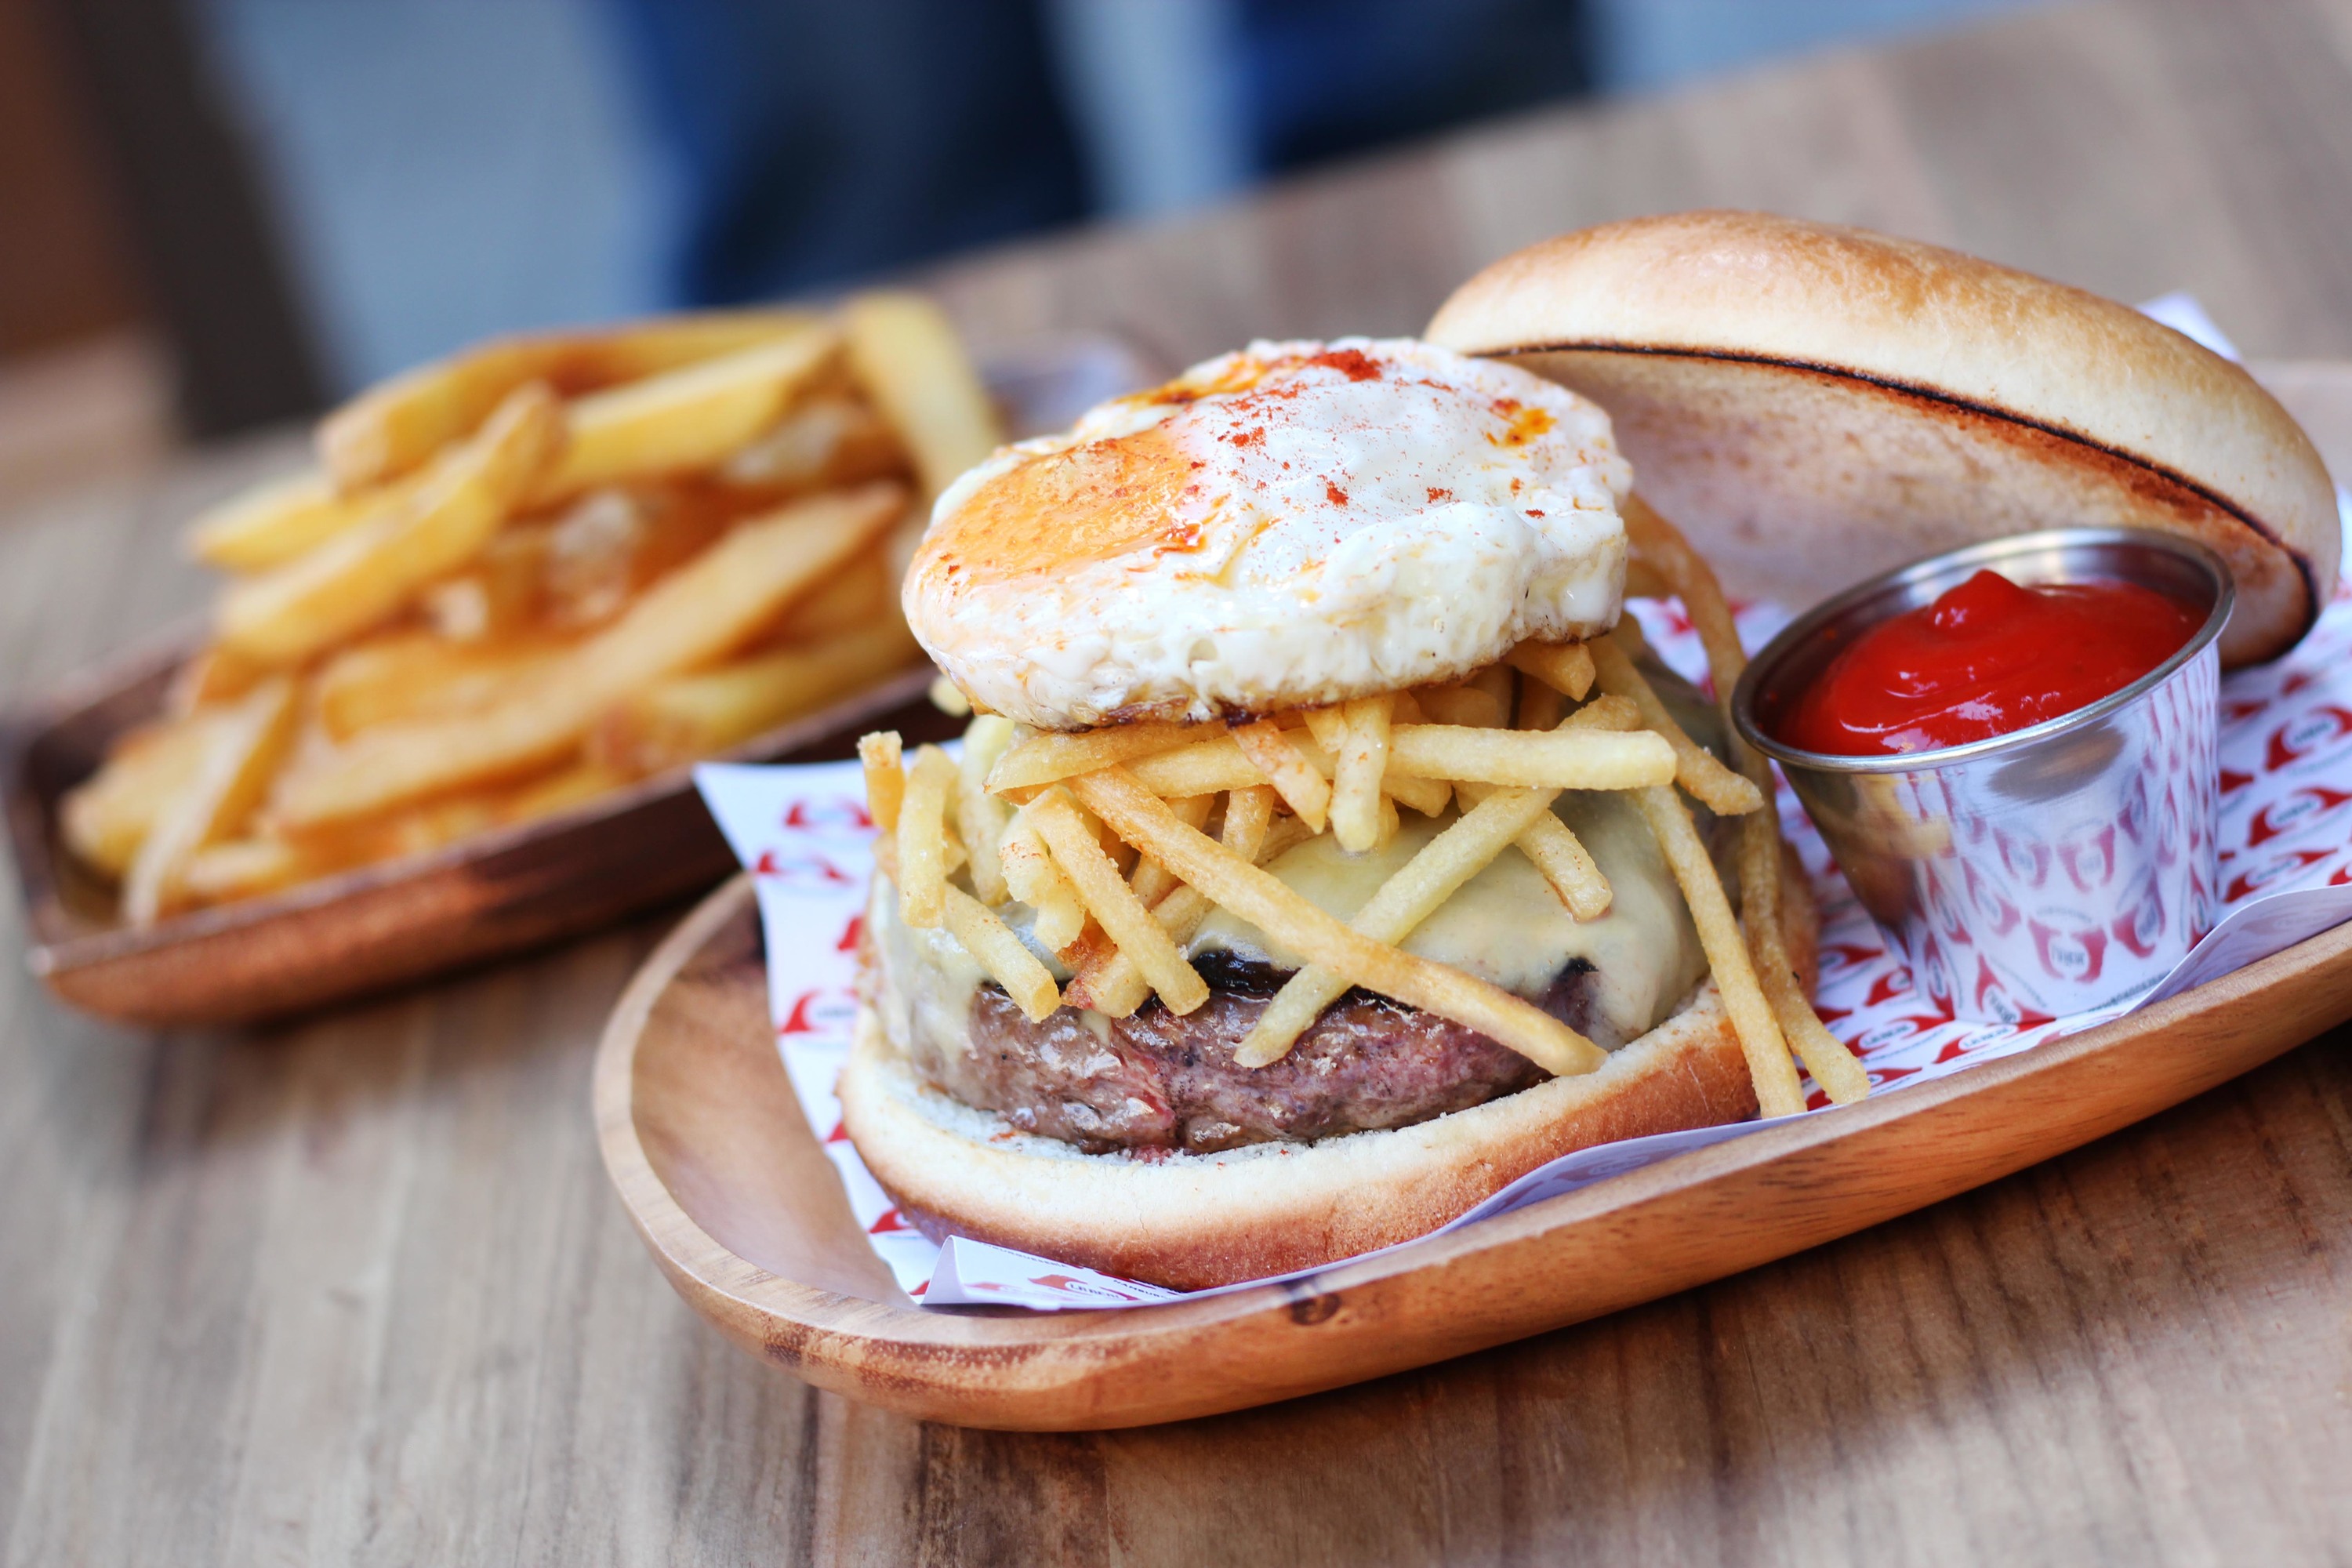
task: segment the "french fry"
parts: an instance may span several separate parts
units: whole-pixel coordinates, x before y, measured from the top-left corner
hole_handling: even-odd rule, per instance
[[[1560,645],[1529,641],[1520,643],[1506,657],[1507,663],[1574,701],[1582,701],[1597,678],[1590,649],[1582,643]]]
[[[1788,1043],[1758,980],[1749,952],[1712,863],[1687,809],[1672,787],[1663,784],[1636,791],[1633,798],[1647,820],[1683,892],[1757,1089],[1762,1116],[1772,1117],[1795,1113],[1805,1109]]]
[[[958,476],[988,457],[1005,439],[992,405],[951,322],[934,301],[915,292],[878,291],[854,296],[843,311],[850,368],[885,419],[897,430],[912,457],[925,503],[936,498]]]
[[[1563,721],[1561,727],[1571,731],[1591,730],[1622,731],[1638,730],[1643,727],[1641,710],[1631,700],[1612,695],[1601,695],[1588,701]]]
[[[1071,879],[1088,911],[1150,984],[1169,1009],[1181,1016],[1194,1011],[1208,999],[1208,986],[1178,949],[1171,936],[1139,900],[1081,816],[1066,786],[1051,786],[1026,808],[1059,868]]]
[[[539,478],[530,493],[533,504],[551,504],[601,485],[710,467],[775,423],[793,396],[815,376],[839,349],[840,336],[827,324],[812,322],[765,342],[580,398],[565,410],[566,440],[558,458]]]
[[[856,399],[812,391],[801,398],[773,426],[726,458],[716,472],[728,484],[798,491],[856,483],[905,471],[907,456],[896,434],[870,405]]]
[[[1291,848],[1316,837],[1315,831],[1294,815],[1276,817],[1268,828],[1252,862],[1260,867],[1270,865]]]
[[[1242,727],[1232,733],[1237,747],[1297,816],[1318,833],[1325,830],[1331,800],[1330,784],[1298,750],[1276,721],[1267,720]]]
[[[534,821],[569,810],[627,783],[632,775],[589,757],[571,763],[518,788],[506,800],[499,814],[503,822],[513,823]]]
[[[184,542],[190,556],[207,564],[236,573],[258,572],[289,562],[399,499],[400,487],[352,494],[341,492],[328,475],[315,468],[257,484],[199,513],[184,532]]]
[[[1225,819],[1221,829],[1220,841],[1240,858],[1257,862],[1272,825],[1276,796],[1270,786],[1262,785],[1233,791],[1228,796]]]
[[[205,755],[220,713],[209,710],[127,735],[95,774],[66,794],[60,808],[62,837],[76,857],[112,878],[121,879],[158,820],[190,786]]]
[[[1509,711],[1499,705],[1488,690],[1465,686],[1431,689],[1421,694],[1421,703],[1431,723],[1469,729],[1488,729],[1504,727]]]
[[[317,444],[322,466],[340,490],[350,493],[420,466],[446,445],[466,438],[516,387],[541,380],[567,395],[656,374],[804,329],[815,320],[803,311],[754,310],[677,316],[595,331],[523,334],[497,339],[393,378],[345,404],[320,424]]]
[[[1386,880],[1348,923],[1352,930],[1378,943],[1398,944],[1539,819],[1551,817],[1551,790],[1497,791],[1443,830]],[[1310,963],[1286,983],[1235,1051],[1235,1061],[1245,1068],[1261,1068],[1279,1058],[1352,982],[1329,969]],[[1605,1061],[1605,1052],[1570,1030],[1580,1050],[1574,1051],[1577,1071],[1591,1071]]]
[[[1025,807],[1009,819],[1000,841],[1000,865],[1013,897],[1035,910],[1034,931],[1041,944],[1058,953],[1080,939],[1087,915],[1076,889],[1055,863]]]
[[[1662,576],[1683,603],[1707,656],[1718,701],[1727,703],[1745,659],[1735,623],[1709,566],[1682,535],[1638,494],[1631,495],[1621,511],[1633,555]]]
[[[1605,693],[1631,700],[1640,710],[1645,728],[1665,738],[1676,758],[1676,782],[1689,794],[1719,816],[1738,816],[1759,810],[1764,801],[1753,782],[1735,773],[1692,740],[1677,723],[1628,656],[1611,637],[1603,637],[1591,646],[1599,682]]]
[[[638,776],[714,755],[823,707],[915,660],[919,649],[902,621],[893,618],[823,641],[746,656],[715,668],[667,678],[625,697],[603,718],[590,738],[590,752],[619,773]]]
[[[428,583],[465,563],[488,542],[562,437],[558,405],[544,387],[533,383],[511,394],[471,440],[444,455],[400,501],[268,574],[233,583],[222,595],[215,618],[224,645],[268,665],[290,666],[393,615]]]
[[[1286,723],[1295,717],[1314,738],[1316,742],[1326,753],[1335,756],[1345,744],[1348,721],[1344,703],[1276,715],[1276,721]]]
[[[986,790],[986,775],[1013,742],[1016,727],[1010,719],[992,715],[975,718],[967,729],[959,770],[957,826],[971,857],[971,881],[982,904],[991,906],[1003,902],[1009,895],[1000,858],[1001,840],[1012,811]]]
[[[1516,840],[1518,848],[1532,862],[1577,921],[1596,921],[1607,912],[1613,900],[1613,891],[1608,880],[1573,830],[1549,812],[1538,818]]]
[[[957,782],[956,765],[935,745],[919,746],[907,773],[907,783],[896,829],[901,921],[912,928],[934,928],[942,924],[945,881],[946,812]]]
[[[1763,809],[1742,824],[1743,911],[1762,981],[1780,1023],[1815,1080],[1836,1104],[1859,1100],[1869,1094],[1868,1076],[1848,1048],[1826,1029],[1799,984],[1786,948],[1779,914],[1779,884],[1784,863],[1769,764],[1739,740],[1735,727],[1731,742],[1735,759],[1757,792]],[[1623,513],[1636,563],[1645,563],[1681,599],[1706,652],[1718,703],[1727,710],[1746,662],[1733,615],[1708,564],[1675,527],[1637,495],[1630,498]]]
[[[1129,879],[1138,898],[1147,908],[1154,907],[1169,893],[1181,884],[1173,875],[1157,862],[1145,858],[1139,858]],[[1202,795],[1176,800],[1171,803],[1171,809],[1180,820],[1197,829],[1203,827],[1215,803],[1215,795]]]
[[[1668,742],[1655,734],[1567,731],[1537,732],[1426,725],[1393,727],[1391,738],[1391,765],[1412,774],[1528,788],[1620,790],[1668,783],[1674,778],[1675,756]]]
[[[1048,784],[1117,763],[1133,762],[1226,734],[1223,723],[1190,724],[1149,722],[1113,726],[1080,733],[1034,732],[1024,736],[1004,754],[989,774],[988,788],[997,794]]]
[[[1073,780],[1070,789],[1103,820],[1212,900],[1251,921],[1292,950],[1358,984],[1477,1029],[1558,1074],[1581,1070],[1588,1063],[1580,1037],[1540,1009],[1483,981],[1373,941],[1331,917],[1268,873],[1177,819],[1170,808],[1120,767],[1116,766]]]
[[[1129,1016],[1150,994],[1150,985],[1135,964],[1115,948],[1075,975],[1067,994],[1070,1005],[1089,1007],[1113,1017]],[[1229,795],[1219,842],[1241,858],[1257,864],[1267,840],[1276,798],[1271,787],[1260,785]],[[1152,914],[1179,947],[1190,942],[1212,910],[1209,900],[1193,888],[1179,883],[1152,907]],[[1185,820],[1183,812],[1171,806],[1180,820]],[[1296,817],[1283,819],[1297,826]]]
[[[221,841],[195,850],[185,861],[178,877],[177,891],[190,904],[203,905],[255,897],[287,888],[332,868],[303,847],[280,838],[247,837]]]
[[[1403,773],[1391,768],[1383,773],[1381,786],[1387,795],[1425,816],[1434,816],[1443,813],[1451,801],[1452,790],[1444,781]]]
[[[165,711],[175,716],[184,716],[204,708],[231,701],[244,695],[274,672],[270,668],[234,650],[215,643],[197,653],[174,672],[165,700]]]
[[[1868,1097],[1869,1077],[1851,1050],[1826,1029],[1805,994],[1788,950],[1780,905],[1779,871],[1783,851],[1775,812],[1769,806],[1741,823],[1740,861],[1744,924],[1759,983],[1788,1041],[1813,1079],[1835,1104],[1853,1103]]]
[[[1477,671],[1465,682],[1468,688],[1484,692],[1493,700],[1495,711],[1499,715],[1496,725],[1507,724],[1514,708],[1515,676],[1507,663],[1496,663]]]
[[[1344,705],[1340,743],[1334,748],[1335,765],[1329,805],[1331,827],[1341,847],[1351,853],[1364,853],[1376,847],[1382,837],[1381,789],[1390,743],[1391,700],[1386,694],[1350,700]]]
[[[982,902],[950,884],[943,888],[943,918],[948,930],[990,976],[997,981],[1032,1023],[1040,1022],[1063,1005],[1052,974],[1001,919]]]
[[[807,586],[864,546],[898,514],[903,494],[895,485],[878,484],[801,501],[744,524],[643,594],[619,619],[489,708],[452,718],[389,724],[363,732],[312,767],[295,770],[280,781],[272,811],[289,830],[314,829],[471,784],[514,776],[551,763],[578,744],[599,716],[617,700],[660,679],[704,665],[729,653]]]
[[[835,574],[814,586],[793,605],[777,628],[772,639],[778,645],[796,644],[866,630],[883,620],[904,625],[898,607],[896,587],[879,551],[873,549],[850,560]]]
[[[1562,717],[1565,700],[1560,693],[1540,680],[1521,680],[1517,710],[1513,720],[1512,728],[1529,731],[1546,731],[1555,728]]]
[[[188,860],[198,851],[238,828],[257,805],[293,732],[297,711],[294,682],[279,676],[257,688],[207,730],[205,750],[192,777],[171,800],[138,848],[123,880],[122,909],[125,920],[135,927],[152,924],[182,900],[179,880]]]
[[[1238,739],[1231,734],[1150,756],[1128,763],[1133,775],[1157,794],[1173,799],[1266,785],[1268,777],[1243,751]]]
[[[514,682],[558,657],[561,649],[544,643],[504,645],[458,644],[429,633],[400,633],[345,648],[331,657],[320,671],[313,690],[319,716],[327,734],[339,741],[378,724],[411,718],[455,713],[477,709],[496,699]]]
[[[868,816],[881,834],[894,836],[899,823],[906,785],[901,738],[896,731],[877,731],[862,735],[857,747],[865,781]]]

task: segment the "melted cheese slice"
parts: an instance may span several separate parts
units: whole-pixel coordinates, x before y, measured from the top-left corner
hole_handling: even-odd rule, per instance
[[[1593,965],[1599,1044],[1613,1048],[1660,1024],[1706,973],[1706,959],[1687,910],[1653,837],[1631,803],[1612,794],[1564,795],[1555,809],[1582,840],[1612,885],[1612,908],[1598,921],[1577,922],[1530,862],[1510,847],[1401,944],[1416,954],[1459,968],[1522,995],[1536,996],[1575,960]],[[944,929],[910,930],[898,920],[896,891],[878,875],[867,915],[884,971],[879,1006],[887,1037],[922,1069],[953,1090],[974,993],[986,978],[980,966]],[[1348,856],[1328,835],[1296,847],[1269,865],[1269,871],[1324,910],[1347,919],[1448,821],[1409,814],[1388,846],[1360,857]],[[1188,946],[1191,955],[1215,950],[1294,970],[1301,960],[1250,923],[1218,908]],[[999,911],[1064,981],[1069,972],[1028,935],[1033,915],[1024,905],[1006,905]],[[1109,1021],[1089,1015],[1087,1022],[1107,1038]]]

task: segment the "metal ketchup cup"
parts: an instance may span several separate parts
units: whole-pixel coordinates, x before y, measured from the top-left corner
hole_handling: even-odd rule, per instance
[[[2217,908],[2218,639],[2235,601],[2231,574],[2217,554],[2190,540],[2148,531],[2079,527],[2014,536],[1942,554],[1875,578],[1822,603],[1790,625],[1749,665],[1733,694],[1732,719],[1744,740],[1778,762],[1855,891],[1927,997],[1961,1017],[2016,1023],[2077,1013],[2124,1000],[2163,977],[2213,923]],[[1843,756],[1800,750],[1776,738],[1795,701],[1833,657],[1870,626],[1931,601],[1984,567],[2025,586],[2101,579],[2153,587],[2208,611],[2189,642],[2156,668],[2089,707],[2011,733],[1957,747],[1901,755]]]

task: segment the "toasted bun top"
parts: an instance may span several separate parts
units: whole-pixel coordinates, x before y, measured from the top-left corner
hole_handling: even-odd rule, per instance
[[[977,704],[1039,728],[1067,730],[1138,718],[1201,719],[1326,703],[1469,674],[1529,637],[1558,640],[1594,634],[1614,622],[1622,584],[1624,538],[1615,505],[1631,482],[1603,413],[1584,399],[1529,373],[1403,340],[1263,343],[1200,365],[1167,386],[1097,407],[1068,434],[1004,448],[943,492],[904,584],[904,608],[916,635],[940,667]]]
[[[2315,448],[2284,410],[2242,369],[2137,311],[2079,289],[1922,243],[1763,214],[1705,211],[1616,222],[1552,238],[1496,261],[1454,291],[1428,328],[1431,340],[1465,353],[1506,357],[1578,390],[1610,410],[1643,494],[1691,534],[1736,588],[1769,594],[1796,607],[1916,555],[2028,529],[2090,523],[2161,528],[2198,537],[2229,560],[2239,582],[2238,611],[2221,647],[2231,664],[2273,657],[2301,637],[2333,589],[2341,540],[2332,486]]]

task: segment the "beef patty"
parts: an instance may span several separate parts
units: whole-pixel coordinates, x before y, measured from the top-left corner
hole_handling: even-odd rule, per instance
[[[1153,998],[1129,1018],[1098,1020],[1066,1007],[1033,1024],[998,986],[983,984],[971,1005],[969,1052],[955,1066],[952,1093],[1026,1131],[1070,1142],[1091,1153],[1122,1149],[1207,1152],[1269,1141],[1306,1141],[1354,1131],[1407,1126],[1517,1091],[1549,1076],[1526,1058],[1464,1026],[1357,988],[1328,1007],[1281,1060],[1255,1070],[1235,1065],[1234,1052],[1290,972],[1223,953],[1204,953],[1194,962],[1212,988],[1208,1002],[1180,1017]],[[1578,959],[1535,1002],[1570,1026],[1591,1035],[1600,1022],[1591,997],[1593,968]]]

